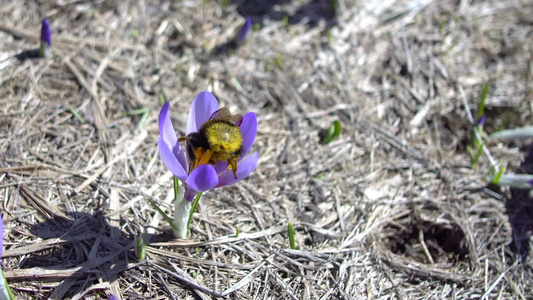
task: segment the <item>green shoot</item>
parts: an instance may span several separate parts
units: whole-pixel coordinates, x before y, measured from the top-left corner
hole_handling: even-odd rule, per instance
[[[333,39],[333,36],[332,31],[333,30],[329,29],[327,31],[327,40],[329,44],[331,44]]]
[[[295,231],[291,222],[288,222],[288,233],[291,250],[292,249],[294,250],[298,248],[296,246],[295,235]]]
[[[161,105],[163,105],[167,102],[166,97],[162,92],[159,96],[159,101]]]
[[[155,210],[158,211],[169,224],[174,230],[178,231],[178,228],[173,221],[173,219],[166,214],[158,205],[158,204],[153,201],[152,199],[148,198],[146,198]]]
[[[476,155],[472,157],[472,161],[471,166],[473,169],[477,164],[478,162],[480,157],[481,157],[485,143],[482,143],[477,149]]]
[[[498,171],[492,180],[492,183],[496,185],[499,183],[505,171],[505,167],[502,167],[498,169]]]
[[[484,83],[482,87],[482,90],[481,101],[478,107],[477,117],[476,120],[478,120],[483,116],[485,108],[485,105],[487,97],[489,90],[489,85],[485,83]]]
[[[137,256],[138,260],[145,260],[146,258],[146,246],[142,234],[137,237],[137,249],[136,247],[137,252]]]
[[[77,112],[75,108],[70,105],[71,104],[66,103],[66,106],[67,108],[74,116],[75,117],[82,123],[84,122],[84,120],[82,116]]]
[[[283,64],[283,56],[280,52],[274,61],[274,65],[278,67],[280,69],[282,68]]]
[[[141,109],[137,109],[124,113],[124,115],[137,115],[141,114],[142,115],[141,118],[137,124],[135,131],[138,132],[145,123],[147,120],[149,116],[149,109],[145,108],[139,108]]]
[[[499,179],[497,183],[500,186],[510,186],[511,188],[522,189],[533,189],[533,174],[503,174]]]
[[[284,15],[283,18],[283,24],[286,26],[290,25],[289,24],[289,17],[288,15]]]
[[[192,207],[190,211],[189,218],[187,225],[187,230],[189,233],[190,228],[191,220],[192,222],[193,215],[198,205],[200,199],[202,195],[202,193],[198,193],[195,198],[193,202]]]
[[[180,184],[178,178],[174,176],[173,177],[173,182],[174,198],[175,200],[180,198],[179,193],[180,195],[179,184]]]
[[[131,29],[130,31],[130,35],[133,37],[138,37],[140,35],[140,31],[137,29]]]
[[[340,122],[341,121],[337,120],[330,124],[329,130],[325,133],[322,133],[323,137],[322,136],[322,141],[325,145],[331,142],[340,136],[341,131],[342,127]]]

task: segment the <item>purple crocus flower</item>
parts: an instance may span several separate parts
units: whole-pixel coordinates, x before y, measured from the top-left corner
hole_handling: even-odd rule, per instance
[[[256,168],[258,160],[258,153],[256,152],[246,157],[255,139],[257,131],[257,119],[255,114],[251,112],[244,114],[236,124],[240,130],[243,140],[241,153],[238,159],[238,165],[235,179],[232,170],[228,170],[228,163],[223,161],[218,162],[216,165],[206,164],[201,164],[191,170],[191,159],[186,156],[179,142],[171,120],[169,111],[170,103],[167,101],[161,110],[159,117],[159,123],[160,137],[158,141],[158,145],[161,157],[165,165],[185,186],[185,200],[192,202],[196,194],[215,188],[221,187],[233,184],[245,178]],[[210,120],[211,116],[220,109],[218,103],[212,92],[204,91],[199,94],[193,101],[188,115],[186,129],[186,136],[191,133],[198,132],[203,124]]]
[[[49,22],[47,18],[45,18],[42,23],[41,32],[41,39],[39,52],[39,56],[41,57],[50,58],[52,55],[52,36]]]
[[[247,17],[245,22],[240,29],[239,33],[237,37],[237,44],[239,45],[243,43],[252,26],[252,22],[250,17]]]
[[[41,34],[41,41],[42,43],[46,43],[47,46],[50,47],[52,46],[52,36],[49,22],[47,18],[45,18],[42,23]]]

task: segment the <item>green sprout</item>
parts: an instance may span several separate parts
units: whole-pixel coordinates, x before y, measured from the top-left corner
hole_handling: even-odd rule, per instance
[[[485,105],[489,90],[489,85],[486,83],[485,82],[482,86],[482,90],[481,101],[478,107],[477,120],[481,119],[484,114],[485,110]]]
[[[284,15],[283,18],[283,24],[286,26],[290,25],[289,24],[289,17],[288,15]]]
[[[335,121],[331,123],[329,129],[327,130],[322,130],[320,134],[322,144],[328,144],[339,137],[341,132],[342,127],[340,122],[339,120],[335,120]]]
[[[288,233],[290,244],[291,249],[295,250],[296,249],[297,249],[296,245],[295,236],[295,231],[291,222],[288,222]]]
[[[485,145],[485,141],[483,137],[483,127],[485,120],[485,105],[489,89],[488,84],[483,84],[482,89],[481,100],[477,110],[476,119],[471,131],[471,145],[468,146],[467,149],[472,161],[471,166],[473,168],[476,166],[483,152]]]
[[[472,160],[471,167],[474,168],[477,164],[483,152],[483,149],[485,145],[484,141],[481,145],[477,146],[477,149],[477,150],[475,154],[473,153],[473,149],[476,149],[469,146],[467,147],[467,151],[468,151],[470,156]]]
[[[190,229],[190,225],[193,217],[193,215],[197,207],[199,202],[202,195],[202,193],[198,193],[195,197],[193,202],[192,207],[190,211],[189,218],[187,224],[187,231],[189,234]]]
[[[329,29],[327,31],[327,39],[328,43],[330,43],[331,45],[333,38],[333,36],[332,31],[333,30]]]
[[[70,104],[66,103],[66,107],[73,115],[73,116],[77,119],[82,123],[84,122],[84,119],[83,118],[74,107],[73,108]]]
[[[122,115],[141,115],[141,118],[137,124],[135,130],[135,132],[138,132],[145,123],[147,120],[149,116],[149,109],[145,108],[139,108],[141,109],[137,109],[130,111],[126,112]]]
[[[153,201],[152,199],[148,198],[147,199],[148,201],[155,210],[158,211],[169,224],[173,229],[177,231],[178,229],[178,228],[175,224],[172,218],[165,213],[158,205],[158,204]]]
[[[137,256],[138,260],[145,260],[146,258],[146,245],[142,235],[139,235],[137,239],[137,249],[136,247],[137,252]]]
[[[139,29],[131,29],[130,31],[130,35],[133,37],[139,37],[140,33]]]
[[[513,188],[520,189],[533,189],[533,174],[502,174],[496,184],[500,186],[509,186]]]
[[[491,169],[491,173],[497,172],[496,173],[493,177],[491,181],[493,184],[498,185],[505,171],[505,167],[503,167],[497,168],[496,166],[492,168]]]
[[[283,56],[280,52],[274,61],[275,66],[276,66],[281,69],[283,65]]]

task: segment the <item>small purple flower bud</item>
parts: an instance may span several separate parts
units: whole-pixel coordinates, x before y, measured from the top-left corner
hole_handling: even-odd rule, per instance
[[[247,17],[245,22],[242,26],[239,32],[237,39],[237,44],[239,45],[243,43],[247,35],[252,27],[252,22],[250,17]]]
[[[47,18],[45,18],[42,23],[41,34],[41,42],[46,43],[48,47],[51,47],[52,45],[52,36],[49,22]]]
[[[484,113],[479,119],[477,122],[478,127],[479,126],[483,126],[485,121],[486,116],[485,115]]]

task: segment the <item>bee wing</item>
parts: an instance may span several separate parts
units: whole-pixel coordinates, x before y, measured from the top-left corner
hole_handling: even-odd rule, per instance
[[[210,118],[210,120],[216,119],[217,120],[222,120],[227,121],[232,123],[236,123],[238,121],[242,118],[242,115],[238,114],[233,116],[228,108],[221,108],[213,113]]]

